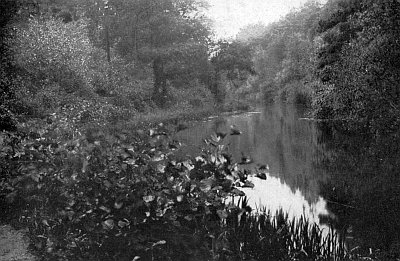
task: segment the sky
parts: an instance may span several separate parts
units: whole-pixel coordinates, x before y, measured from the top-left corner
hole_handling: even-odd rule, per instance
[[[225,38],[234,37],[239,31],[243,27],[249,24],[254,24],[259,23],[267,24],[278,20],[292,9],[302,6],[308,0],[208,0],[210,4],[209,15],[212,20],[214,20],[214,28],[218,38]]]

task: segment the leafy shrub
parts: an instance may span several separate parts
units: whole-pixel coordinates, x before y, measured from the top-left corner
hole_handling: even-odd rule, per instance
[[[209,255],[207,246],[209,239],[208,235],[214,235],[219,228],[218,223],[226,218],[225,206],[221,200],[230,195],[242,195],[240,191],[234,188],[235,183],[239,184],[242,176],[239,171],[222,153],[223,146],[218,144],[216,136],[209,142],[213,144],[202,156],[181,162],[176,161],[171,153],[177,144],[166,136],[163,126],[146,133],[138,131],[131,137],[127,134],[109,135],[96,128],[84,135],[75,131],[76,135],[67,137],[58,135],[62,128],[54,120],[46,123],[40,122],[31,131],[15,137],[11,134],[2,133],[0,140],[2,144],[1,149],[2,174],[0,200],[9,210],[14,203],[15,211],[20,214],[19,221],[29,227],[35,249],[47,258],[111,260],[131,260],[137,255],[145,259],[170,257],[176,260],[186,260],[191,255]]]

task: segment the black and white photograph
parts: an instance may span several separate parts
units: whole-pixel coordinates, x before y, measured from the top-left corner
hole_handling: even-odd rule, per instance
[[[0,261],[400,261],[400,0],[0,0]]]

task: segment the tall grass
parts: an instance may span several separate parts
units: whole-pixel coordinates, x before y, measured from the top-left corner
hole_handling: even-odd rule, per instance
[[[287,214],[280,210],[273,214],[265,209],[260,209],[255,212],[243,211],[248,208],[246,198],[242,198],[236,204],[243,210],[239,212],[231,211],[226,221],[226,230],[224,238],[229,245],[230,254],[220,255],[220,260],[343,260],[346,255],[344,243],[338,233],[330,227],[328,233],[323,233],[323,231],[317,224],[311,223],[304,217],[289,219]]]

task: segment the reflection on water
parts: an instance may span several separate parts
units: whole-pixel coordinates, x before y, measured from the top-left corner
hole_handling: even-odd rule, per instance
[[[267,176],[267,180],[262,180],[255,177],[248,178],[253,182],[255,186],[253,189],[245,188],[243,190],[248,198],[250,205],[260,209],[264,207],[273,213],[275,213],[283,208],[287,213],[289,218],[304,216],[308,218],[312,222],[320,224],[319,217],[322,215],[327,215],[329,214],[326,208],[326,201],[320,196],[316,202],[308,202],[299,188],[294,191],[285,183],[283,183],[281,179],[275,177]]]
[[[255,189],[245,189],[251,206],[265,206],[273,213],[280,208],[288,212],[289,217],[305,215],[312,221],[319,223],[319,216],[328,214],[325,201],[320,195],[319,183],[326,177],[315,166],[315,162],[319,161],[320,152],[323,152],[323,146],[318,143],[319,130],[312,122],[298,119],[303,116],[303,112],[292,107],[278,105],[264,109],[259,112],[247,113],[225,117],[213,118],[198,124],[191,128],[180,133],[179,138],[186,146],[183,153],[192,153],[201,147],[202,140],[214,133],[228,133],[224,141],[236,162],[240,162],[242,157],[250,158],[253,162],[245,167],[257,170],[257,166],[264,165],[268,166],[267,181],[256,178],[251,178],[255,185]],[[229,135],[232,125],[243,133],[240,135]]]
[[[344,134],[343,131],[338,131],[338,126],[330,126],[330,132],[329,139],[324,140],[326,147],[330,152],[329,160],[320,163],[320,167],[325,169],[329,177],[328,181],[321,184],[321,195],[328,200],[327,208],[336,216],[336,220],[331,220],[337,229],[347,230],[349,249],[357,248],[362,252],[369,251],[369,248],[382,250],[390,253],[386,260],[398,260],[400,256],[400,174],[399,170],[400,164],[400,144],[399,133],[394,133],[373,137],[351,133]]]
[[[209,119],[179,133],[179,139],[186,145],[180,153],[185,154],[197,153],[202,145],[202,140],[214,133],[229,133],[231,124],[242,131],[241,135],[234,136],[228,135],[224,140],[235,160],[240,161],[243,156],[251,158],[254,162],[246,167],[255,169],[260,165],[268,165],[267,181],[253,178],[255,189],[245,189],[253,205],[263,205],[273,212],[280,207],[291,216],[305,215],[320,225],[330,223],[339,231],[346,231],[349,249],[355,248],[362,252],[377,248],[391,252],[390,258],[400,257],[400,143],[399,134],[382,135],[373,138],[353,132],[345,134],[339,127],[302,119],[303,112],[291,106],[276,105],[262,110],[258,113],[250,113]]]

